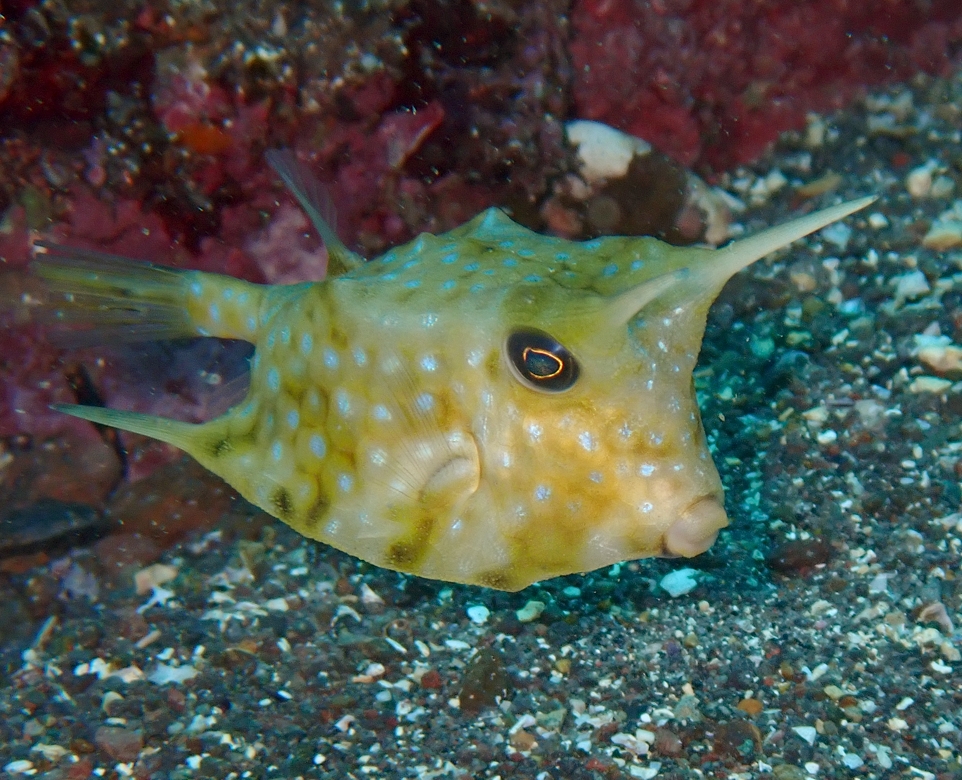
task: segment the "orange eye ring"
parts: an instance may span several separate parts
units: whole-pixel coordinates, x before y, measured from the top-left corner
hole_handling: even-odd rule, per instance
[[[554,393],[563,392],[571,388],[577,380],[580,372],[578,364],[572,353],[549,334],[535,329],[521,328],[512,332],[508,337],[505,344],[505,352],[517,378],[532,389]]]

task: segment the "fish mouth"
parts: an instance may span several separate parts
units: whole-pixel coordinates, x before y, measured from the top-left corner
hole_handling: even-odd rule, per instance
[[[664,534],[662,546],[664,557],[694,557],[705,552],[714,544],[720,530],[730,524],[727,515],[719,499],[714,496],[705,496],[698,499],[682,512]]]
[[[419,493],[419,500],[423,505],[434,507],[452,507],[460,504],[478,489],[481,475],[480,460],[477,444],[472,435],[460,438],[449,451],[449,457],[442,461],[426,479]]]

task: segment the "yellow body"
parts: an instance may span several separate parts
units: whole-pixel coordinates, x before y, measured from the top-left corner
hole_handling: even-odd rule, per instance
[[[727,521],[719,477],[707,449],[691,382],[708,307],[729,276],[758,257],[869,203],[865,199],[821,212],[718,251],[671,247],[654,239],[614,237],[579,243],[533,234],[494,209],[442,236],[424,235],[372,262],[361,263],[338,243],[331,254],[343,273],[324,282],[266,288],[217,275],[97,262],[88,252],[81,261],[44,260],[37,270],[82,305],[93,323],[104,312],[123,308],[133,322],[156,320],[173,331],[246,339],[256,344],[248,398],[217,419],[198,426],[101,408],[67,407],[71,414],[164,439],[184,449],[256,504],[302,533],[381,566],[438,579],[515,590],[544,578],[654,555],[696,555],[708,548]],[[550,336],[577,365],[577,377],[567,389],[546,393],[521,376],[506,340],[528,330]]]

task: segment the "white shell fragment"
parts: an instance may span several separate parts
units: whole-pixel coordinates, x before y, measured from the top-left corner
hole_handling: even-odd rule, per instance
[[[660,580],[659,585],[665,591],[673,598],[690,593],[698,584],[698,571],[691,568],[684,568],[669,573]]]
[[[627,172],[633,157],[648,154],[652,147],[642,139],[635,137],[602,123],[588,120],[574,120],[565,124],[566,139],[576,148],[581,165],[580,173],[584,179],[590,183],[594,183],[600,180],[622,178]]]
[[[523,623],[531,622],[537,619],[543,612],[546,606],[544,602],[534,600],[530,600],[520,609],[516,611],[516,616],[519,621]]]

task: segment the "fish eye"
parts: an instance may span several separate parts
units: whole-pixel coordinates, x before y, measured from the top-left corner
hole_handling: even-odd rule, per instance
[[[517,329],[508,336],[505,347],[508,358],[516,373],[523,383],[534,389],[554,393],[566,391],[574,385],[579,375],[579,366],[571,352],[549,334],[533,329]]]

